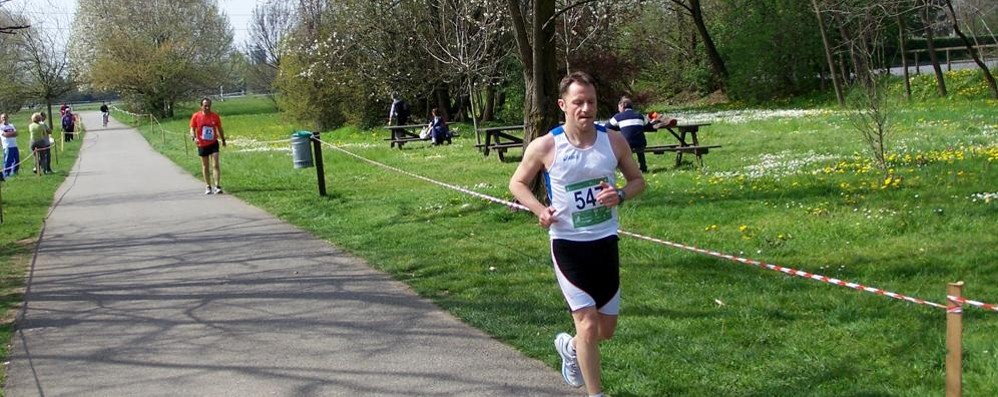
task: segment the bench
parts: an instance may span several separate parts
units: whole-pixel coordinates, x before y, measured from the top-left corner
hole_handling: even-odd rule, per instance
[[[513,148],[523,148],[523,138],[505,133],[507,131],[523,130],[525,125],[511,125],[513,126],[491,127],[478,130],[485,134],[485,142],[474,146],[482,152],[484,156],[488,156],[490,151],[494,150],[497,154],[497,156],[502,163],[506,159],[505,155],[506,151]]]
[[[498,157],[501,162],[505,162],[505,153],[508,149],[515,148],[522,148],[524,143],[510,142],[504,143],[493,143],[488,145],[488,150],[485,151],[486,145],[484,144],[479,144],[475,145],[476,148],[484,152],[486,157],[489,150],[492,150],[496,152]]]
[[[636,153],[640,152],[647,153],[651,153],[660,155],[665,153],[667,151],[671,151],[671,149],[681,146],[678,144],[671,144],[669,145],[653,146],[649,146],[642,149],[635,149],[634,152]]]
[[[695,154],[697,163],[702,167],[703,165],[703,155],[709,153],[709,149],[722,147],[719,145],[701,145],[698,138],[698,134],[700,127],[710,125],[710,123],[690,123],[692,124],[669,125],[662,126],[669,132],[679,141],[679,145],[667,145],[655,148],[661,152],[654,151],[653,153],[662,154],[667,151],[676,153],[676,168],[681,165],[683,153]],[[691,141],[687,141],[687,137],[691,138]]]
[[[679,146],[668,148],[662,149],[665,151],[669,151],[681,153],[708,154],[710,148],[720,148],[722,145],[702,145],[700,146]]]
[[[722,145],[700,145],[696,146],[678,146],[664,150],[674,152],[676,153],[676,167],[680,166],[682,162],[682,157],[685,152],[696,156],[696,161],[702,168],[703,164],[703,160],[702,155],[709,153],[709,149],[714,148],[720,148]]]
[[[421,128],[425,126],[424,124],[409,124],[411,125],[391,126],[382,127],[388,130],[390,137],[383,139],[390,142],[390,147],[397,147],[401,150],[403,145],[408,142],[425,140],[419,137],[418,132]]]

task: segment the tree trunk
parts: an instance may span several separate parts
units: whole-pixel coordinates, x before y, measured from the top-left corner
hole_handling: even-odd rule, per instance
[[[979,54],[975,49],[973,45],[970,41],[960,29],[956,15],[951,0],[946,0],[946,3],[953,26],[954,32],[961,38],[972,57],[982,71],[992,93],[992,98],[998,99],[998,86],[996,83],[994,78],[986,64],[981,60]]]
[[[557,124],[560,113],[556,103],[558,97],[557,86],[558,82],[556,58],[555,31],[555,23],[545,23],[555,15],[555,0],[533,0],[531,31],[532,35],[528,35],[525,21],[520,6],[521,0],[507,0],[520,59],[522,64],[525,90],[524,107],[524,148],[534,139],[547,133],[549,128]],[[540,177],[536,177],[531,188],[539,199],[546,200],[546,193]]]
[[[713,41],[706,27],[700,3],[700,0],[689,0],[690,11],[695,25],[703,42],[715,79],[715,88],[723,89],[729,75],[722,58],[719,54]]]
[[[485,103],[481,120],[484,121],[490,121],[494,119],[495,109],[495,102],[496,90],[492,84],[488,84],[485,88]]]
[[[526,145],[534,139],[547,133],[549,128],[557,124],[559,117],[559,110],[556,104],[558,79],[557,74],[555,35],[555,24],[546,22],[551,19],[555,12],[555,0],[536,0],[532,2],[533,19],[530,24],[531,30],[529,35],[519,0],[507,0],[520,59],[523,65],[523,73],[525,89],[524,108],[524,144]]]
[[[909,75],[907,58],[906,54],[905,27],[904,21],[901,14],[896,15],[896,20],[899,30],[899,43],[902,62],[903,74],[905,90],[905,99],[910,102],[911,99],[911,92],[910,75]]]
[[[827,33],[819,7],[817,0],[812,0],[812,4],[818,23],[822,39],[828,66],[834,89],[839,106],[844,106],[844,95],[836,77],[834,63],[834,59]]]
[[[940,96],[943,97],[948,96],[943,73],[938,61],[938,57],[935,50],[934,36],[929,18],[929,4],[927,0],[922,8],[920,15],[925,29],[927,45],[927,51],[931,61],[937,82],[937,89]]]
[[[839,77],[841,82],[846,86],[852,84],[847,74],[847,69],[845,65],[844,55],[839,54],[838,59],[838,64],[839,66],[838,71],[840,75]]]
[[[857,56],[853,38],[845,25],[840,23],[838,27],[843,41],[847,44],[852,70],[844,69],[843,73],[848,82],[854,82],[856,78],[859,78],[859,67],[860,61]]]
[[[452,115],[453,111],[451,107],[451,101],[448,89],[446,85],[441,84],[434,87],[432,94],[432,98],[433,106],[436,107],[444,119],[449,121],[453,119]]]

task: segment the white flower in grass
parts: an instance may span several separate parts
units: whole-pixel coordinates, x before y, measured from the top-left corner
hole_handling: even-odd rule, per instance
[[[972,202],[976,202],[981,199],[983,201],[987,204],[989,204],[993,201],[998,200],[998,192],[993,193],[975,193],[970,196]]]

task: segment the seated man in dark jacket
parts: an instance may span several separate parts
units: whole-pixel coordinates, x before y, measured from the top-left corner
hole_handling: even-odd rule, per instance
[[[645,135],[645,131],[654,131],[657,129],[655,125],[656,120],[650,120],[640,113],[633,109],[633,104],[630,98],[625,96],[621,98],[618,104],[618,109],[619,113],[613,116],[609,121],[607,127],[614,130],[621,131],[628,142],[631,150],[637,154],[639,166],[641,172],[648,172],[644,150],[647,146],[647,141]],[[662,126],[671,126],[675,125],[675,119],[668,119]]]

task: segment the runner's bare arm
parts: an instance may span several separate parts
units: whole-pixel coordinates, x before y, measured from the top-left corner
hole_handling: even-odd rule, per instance
[[[626,181],[625,185],[621,188],[607,189],[606,187],[597,195],[597,199],[606,205],[610,206],[619,205],[622,200],[616,190],[621,190],[625,199],[634,198],[645,190],[645,180],[633,158],[629,145],[623,135],[618,131],[608,131],[608,136],[614,153],[618,160],[618,168],[623,175]]]
[[[550,134],[533,140],[525,150],[523,158],[510,180],[509,188],[516,200],[525,206],[538,217],[540,224],[544,227],[548,227],[554,222],[553,209],[546,206],[536,198],[529,187],[538,173],[545,169],[545,160],[549,157],[554,147],[553,140]]]

